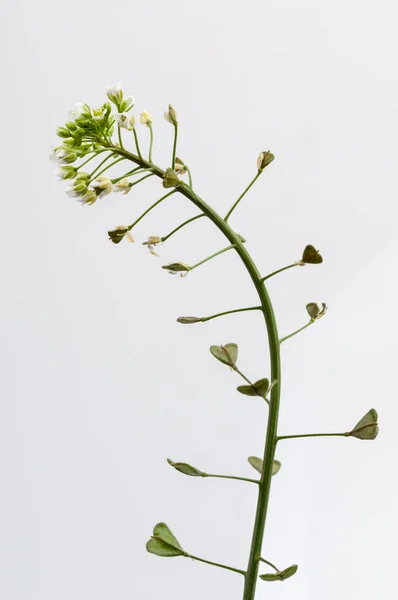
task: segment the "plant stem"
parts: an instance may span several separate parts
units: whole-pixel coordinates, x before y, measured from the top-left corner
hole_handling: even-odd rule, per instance
[[[177,232],[180,229],[191,222],[192,222],[197,219],[204,217],[206,215],[203,213],[200,214],[195,216],[187,220],[181,224],[165,236],[161,237],[163,243],[164,242]]]
[[[92,160],[98,155],[104,152],[109,151],[108,149],[102,149],[104,150],[95,151],[93,155],[94,156],[89,157],[87,160],[82,163],[77,167],[75,168],[78,170]],[[106,158],[108,159],[113,156],[113,153],[112,153]]]
[[[174,171],[175,167],[175,162],[177,145],[178,129],[178,125],[176,122],[174,125],[174,140],[173,145],[172,164],[172,168]]]
[[[255,177],[239,197],[228,212],[224,218],[225,221],[227,221],[229,217],[235,209],[239,203],[245,195],[250,189],[258,178],[261,175],[262,171],[258,171]]]
[[[158,205],[165,199],[170,196],[176,192],[176,190],[175,189],[163,196],[159,199],[153,204],[135,221],[130,225],[128,226],[128,230],[130,231],[152,210]]]
[[[152,124],[153,123],[149,122],[148,127],[149,127],[150,137],[149,154],[148,156],[149,162],[152,162],[152,158],[153,140],[153,131]]]
[[[187,553],[184,553],[184,556],[193,559],[191,560],[196,560],[207,564],[221,568],[232,571],[238,573],[242,575],[245,575],[245,571],[228,566],[203,559]]]
[[[119,143],[121,148],[124,149],[123,143],[122,139],[121,130],[120,124],[118,124],[118,137]]]
[[[222,475],[214,474],[203,473],[201,477],[206,477],[217,478],[228,479],[242,481],[258,484],[259,484],[259,480],[252,479],[235,476]]]
[[[176,189],[194,204],[203,214],[207,216],[235,248],[249,275],[257,292],[261,305],[267,331],[271,366],[270,380],[276,382],[271,391],[270,400],[270,407],[267,424],[265,446],[263,456],[263,470],[260,481],[256,512],[251,545],[247,570],[245,574],[245,582],[243,596],[243,600],[254,600],[259,564],[258,557],[261,553],[263,539],[268,507],[274,457],[276,448],[281,386],[281,369],[279,336],[273,307],[266,288],[258,270],[251,256],[239,237],[224,219],[211,207],[205,202],[187,185],[182,182]],[[150,168],[152,172],[163,180],[165,171],[129,152],[110,145],[112,149],[141,167]]]
[[[106,162],[111,158],[114,157],[114,154],[110,154],[110,155],[100,162],[98,166],[90,173],[90,178],[91,180],[94,175],[102,166]]]
[[[314,321],[312,318],[309,322],[297,330],[290,334],[280,339],[279,342],[280,344],[290,338],[294,336],[308,327],[314,323]]]
[[[142,159],[142,156],[140,150],[138,138],[137,133],[135,127],[133,129],[133,133],[135,141],[136,148],[138,155],[139,158]]]
[[[190,271],[194,270],[197,267],[203,264],[221,254],[229,250],[234,248],[236,246],[233,244],[229,246],[220,250],[192,266],[190,266]]]
[[[206,317],[202,317],[202,322],[206,322],[218,317],[230,314],[249,311],[257,310],[261,310],[263,308],[260,306],[256,306],[252,307],[249,307],[237,309],[230,310],[219,313]]]
[[[281,571],[274,565],[274,564],[267,560],[261,557],[259,557],[258,560],[265,563],[266,564],[270,566],[278,573]]]
[[[324,433],[304,434],[300,434],[283,436],[279,436],[277,437],[277,441],[279,441],[285,439],[307,438],[314,437],[334,437],[338,436],[343,437],[348,437],[350,436],[350,432],[345,432],[341,433]]]
[[[264,281],[279,273],[296,266],[298,265],[295,263],[292,264],[275,271],[268,275],[262,278],[262,281]]]
[[[189,187],[193,188],[192,177],[190,169],[186,166],[185,167],[186,171],[187,171],[189,183]]]
[[[120,158],[111,163],[101,170],[95,175],[95,178],[98,178],[100,175],[113,166],[118,163],[126,159],[122,157],[123,158]]]

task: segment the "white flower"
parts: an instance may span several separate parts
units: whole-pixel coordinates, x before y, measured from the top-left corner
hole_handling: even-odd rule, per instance
[[[85,117],[90,119],[92,115],[92,111],[90,107],[86,103],[78,102],[77,102],[74,107],[69,113],[69,117],[74,120],[74,119],[79,118]]]
[[[109,194],[109,193],[113,191],[114,187],[113,183],[112,182],[108,177],[104,176],[98,176],[91,184],[95,191],[101,190],[100,191],[98,195],[98,198],[102,198]]]
[[[69,149],[59,148],[53,148],[49,155],[50,159],[59,164],[68,164],[75,161],[77,158],[77,154]]]
[[[120,126],[128,130],[132,130],[134,126],[135,122],[134,117],[130,117],[126,114],[128,113],[122,112],[124,113],[119,113],[115,115],[115,119]]]
[[[131,189],[131,184],[128,178],[123,178],[118,182],[114,185],[115,191],[116,192],[122,192],[123,194],[127,194]]]
[[[121,110],[124,111],[128,111],[134,106],[135,102],[135,101],[134,97],[130,95],[131,96],[125,96],[121,104]]]
[[[112,86],[110,86],[106,87],[106,92],[108,97],[114,104],[118,105],[122,102],[123,98],[123,93],[120,82],[118,82]]]
[[[145,125],[150,126],[153,120],[153,117],[145,110],[143,110],[140,115],[140,122]]]
[[[62,180],[70,179],[74,178],[77,172],[76,168],[71,166],[63,166],[55,170],[56,175]]]
[[[95,191],[89,188],[87,192],[82,196],[79,197],[78,200],[82,205],[91,205],[95,203],[98,197]]]

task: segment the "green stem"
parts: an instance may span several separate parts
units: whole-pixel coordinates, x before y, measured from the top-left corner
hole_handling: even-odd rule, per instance
[[[280,571],[274,564],[269,561],[265,559],[260,556],[259,558],[258,556],[258,560],[270,566],[277,572],[279,573]]]
[[[118,163],[126,159],[123,157],[121,157],[108,165],[103,169],[96,174],[94,178],[98,178],[100,175],[113,166]]]
[[[199,262],[192,266],[190,266],[190,271],[194,270],[197,267],[203,264],[221,254],[235,247],[235,243],[211,255]]]
[[[229,217],[242,199],[250,189],[258,178],[261,175],[262,171],[258,171],[255,177],[239,197],[228,212],[224,218],[225,221],[227,221]]]
[[[174,140],[173,145],[172,164],[172,168],[174,171],[175,167],[175,162],[177,145],[178,129],[178,125],[176,122],[174,125]]]
[[[78,170],[92,160],[98,155],[104,152],[109,151],[108,149],[102,149],[104,150],[95,151],[93,155],[94,156],[89,157],[87,160],[82,163],[77,167],[75,168]],[[106,160],[113,156],[113,153],[111,153],[107,158]]]
[[[152,163],[152,158],[153,140],[153,129],[151,121],[148,125],[150,134],[150,138],[149,153],[148,158],[150,163],[151,161]]]
[[[206,560],[190,554],[184,552],[184,556],[192,559],[201,562],[214,566],[231,571],[238,573],[242,575],[245,575],[245,571],[221,564]]]
[[[304,434],[291,435],[283,436],[279,436],[277,437],[277,441],[279,441],[285,439],[305,438],[316,437],[337,437],[335,436],[344,437],[349,437],[351,433],[347,432],[342,432],[344,433],[326,433]]]
[[[195,205],[204,215],[208,217],[235,248],[235,250],[246,269],[258,294],[263,313],[268,336],[271,369],[270,380],[276,382],[271,391],[269,412],[266,431],[266,438],[263,456],[263,470],[260,482],[252,539],[247,570],[245,576],[243,600],[254,600],[259,564],[258,557],[261,552],[268,507],[274,457],[276,448],[281,386],[281,369],[279,336],[273,307],[265,285],[261,280],[260,274],[251,256],[239,237],[223,218],[188,186],[182,182],[176,190],[183,195]],[[164,170],[127,151],[115,148],[117,152],[141,167],[151,168],[153,173],[163,180],[165,174]],[[115,146],[109,146],[114,150]]]
[[[295,263],[292,264],[275,271],[268,275],[262,278],[262,281],[264,281],[279,273],[296,266],[298,265]]]
[[[123,174],[123,175],[117,178],[113,179],[112,178],[112,183],[116,183],[123,179],[133,175],[136,175],[149,170],[145,169],[138,168]],[[131,187],[140,181],[141,181],[145,178],[141,178],[141,179],[136,181],[132,183]],[[152,175],[152,174],[153,173],[149,174]]]
[[[290,334],[280,339],[279,343],[281,343],[294,336],[308,327],[314,323],[314,321],[312,318],[309,322],[302,327]]]
[[[174,229],[169,233],[165,236],[161,237],[163,243],[164,242],[177,232],[179,230],[189,223],[194,221],[205,216],[205,215],[206,214],[202,213],[200,214],[195,216],[187,220]]]
[[[117,127],[118,129],[118,138],[121,149],[124,149],[123,143],[122,139],[121,130],[120,124],[119,123]]]
[[[141,151],[140,150],[138,138],[137,133],[135,127],[133,129],[133,133],[135,141],[136,148],[138,155],[139,158],[142,159]]]
[[[92,179],[94,175],[102,166],[107,161],[115,156],[114,154],[110,154],[110,155],[100,162],[98,166],[90,173],[90,179]]]
[[[189,186],[191,188],[193,188],[192,177],[190,169],[186,166],[185,167],[185,168],[188,174]]]
[[[176,190],[175,189],[165,195],[158,200],[145,211],[135,222],[128,226],[128,230],[130,231],[153,209],[162,202],[162,201],[176,192]]]
[[[206,477],[217,478],[228,479],[241,481],[259,484],[259,480],[252,479],[235,476],[231,476],[214,474],[203,473],[201,477]]]
[[[252,307],[249,307],[237,309],[226,311],[219,313],[206,317],[202,317],[202,322],[206,322],[218,317],[230,314],[249,311],[257,310],[261,310],[263,308],[260,306],[256,306]]]

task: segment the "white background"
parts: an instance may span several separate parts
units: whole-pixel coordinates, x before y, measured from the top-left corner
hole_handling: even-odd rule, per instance
[[[155,116],[155,161],[165,168],[171,159],[172,127],[161,116],[170,101],[178,111],[181,135],[178,153],[192,168],[196,191],[223,214],[255,174],[257,153],[269,147],[277,156],[231,219],[264,275],[299,258],[306,243],[316,244],[324,255],[324,265],[290,270],[268,282],[282,336],[306,323],[305,303],[321,299],[330,305],[326,318],[283,345],[283,389],[279,433],[349,430],[372,405],[379,411],[381,431],[375,443],[341,438],[281,442],[277,452],[283,466],[273,484],[263,555],[282,568],[298,562],[298,575],[282,584],[259,582],[256,599],[331,600],[337,598],[389,598],[395,585],[397,523],[397,408],[396,399],[397,315],[397,29],[398,6],[395,1],[307,0],[126,2],[4,0],[0,7],[2,72],[1,252],[2,258],[0,465],[0,596],[6,600],[89,600],[242,598],[240,576],[184,559],[161,559],[146,553],[145,544],[156,522],[166,520],[187,552],[242,568],[246,567],[256,500],[255,487],[241,482],[187,478],[171,469],[165,459],[185,460],[206,471],[254,476],[246,456],[262,453],[267,407],[260,401],[237,394],[238,377],[210,356],[208,345],[235,341],[240,345],[240,368],[253,379],[268,376],[267,346],[261,314],[237,315],[189,327],[176,324],[177,315],[205,315],[258,302],[246,273],[233,253],[225,254],[183,279],[170,276],[159,267],[173,259],[193,264],[225,244],[212,225],[199,219],[162,246],[159,260],[141,245],[148,235],[163,235],[196,211],[185,199],[174,196],[135,229],[136,244],[112,245],[107,239],[108,228],[132,221],[162,194],[161,184],[151,179],[124,196],[118,194],[85,208],[65,195],[48,159],[57,126],[62,125],[76,100],[98,105],[105,101],[104,87],[119,80],[136,99],[136,117],[144,107]],[[148,131],[139,127],[144,148]]]

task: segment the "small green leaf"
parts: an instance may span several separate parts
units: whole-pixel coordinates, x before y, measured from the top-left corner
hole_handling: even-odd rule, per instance
[[[184,474],[189,476],[202,477],[204,476],[204,473],[196,468],[186,463],[178,462],[174,462],[170,459],[167,459],[167,462],[178,471]]]
[[[306,264],[319,264],[323,262],[323,259],[319,252],[315,247],[311,245],[307,245],[304,250],[303,253],[302,258],[302,262]]]
[[[231,367],[234,367],[236,363],[238,355],[238,348],[237,344],[233,343],[228,343],[223,346],[218,346],[214,345],[210,347],[210,351],[214,357],[218,359],[221,362]]]
[[[237,387],[237,391],[245,395],[250,396],[256,396],[265,397],[269,389],[269,379],[264,378],[257,381],[251,385],[243,385]]]
[[[258,457],[252,456],[247,459],[252,467],[261,474],[262,474],[263,462],[263,460]],[[273,475],[277,474],[281,467],[281,462],[277,460],[274,460],[273,463],[272,471],[272,475]]]
[[[376,438],[378,434],[379,429],[378,424],[378,415],[376,410],[372,408],[362,418],[355,426],[351,432],[349,432],[349,436],[356,437],[357,439],[368,440],[372,440]]]
[[[264,580],[265,581],[283,581],[291,577],[296,573],[298,569],[298,565],[291,565],[291,566],[277,573],[272,573],[260,575],[260,579]]]
[[[182,556],[184,552],[178,541],[172,533],[166,524],[161,522],[155,525],[152,538],[147,542],[146,547],[148,552],[164,557]]]

